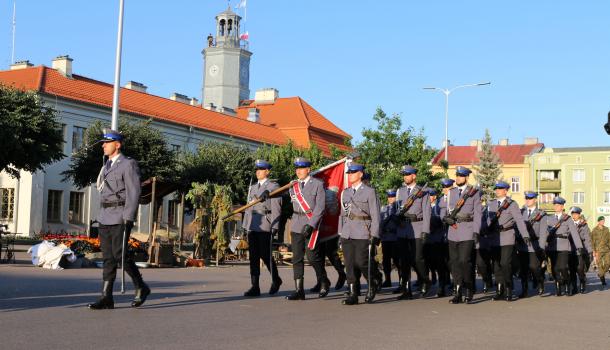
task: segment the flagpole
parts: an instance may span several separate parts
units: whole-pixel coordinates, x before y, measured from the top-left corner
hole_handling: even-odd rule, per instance
[[[113,100],[112,111],[111,130],[118,130],[118,121],[119,103],[120,81],[121,62],[122,44],[123,24],[124,4],[124,0],[119,0],[119,12],[118,27],[117,42],[115,62],[115,72],[114,81]]]
[[[16,0],[14,0],[13,12],[12,29],[12,40],[11,59],[11,64],[15,64],[15,43],[16,23]]]

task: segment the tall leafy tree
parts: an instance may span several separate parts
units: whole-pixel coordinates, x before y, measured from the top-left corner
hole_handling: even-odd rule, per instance
[[[124,154],[137,160],[139,165],[142,181],[154,176],[160,180],[169,182],[174,181],[175,174],[174,170],[176,154],[168,146],[162,133],[150,125],[150,121],[132,122],[122,119],[119,124],[119,131],[124,135],[125,139],[122,149]],[[95,142],[102,139],[104,124],[100,121],[96,121],[89,126],[85,133],[85,145],[73,155],[68,170],[62,172],[65,181],[71,181],[79,188],[86,187],[95,182],[103,162],[103,152],[101,144],[95,144]]]
[[[359,161],[366,165],[366,171],[371,174],[371,183],[379,193],[391,188],[397,188],[402,184],[403,180],[400,170],[403,165],[412,165],[418,169],[417,183],[422,184],[427,182],[430,187],[435,186],[436,180],[440,179],[441,175],[432,173],[430,161],[437,152],[426,145],[426,138],[422,131],[417,132],[411,127],[403,128],[400,115],[395,114],[389,117],[379,106],[373,118],[377,123],[377,127],[373,129],[363,129],[362,134],[363,140],[356,145],[356,149],[360,155]]]
[[[477,153],[478,163],[474,164],[474,168],[476,171],[475,178],[481,188],[482,194],[482,199],[485,201],[494,198],[494,186],[497,181],[502,178],[501,162],[498,155],[494,152],[492,140],[488,129],[486,129],[484,138],[482,142],[481,150]]]
[[[26,92],[16,89],[0,85],[0,149],[0,171],[6,171],[11,177],[19,177],[19,170],[31,172],[42,170],[45,166],[64,158],[63,149],[64,144],[62,126],[58,120],[57,112],[51,106],[46,106],[37,94],[33,92]]]

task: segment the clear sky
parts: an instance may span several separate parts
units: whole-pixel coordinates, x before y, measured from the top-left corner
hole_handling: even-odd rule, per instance
[[[462,145],[482,136],[488,127],[494,139],[509,138],[512,143],[521,143],[524,137],[536,136],[548,146],[605,146],[610,140],[601,127],[610,108],[610,0],[571,1],[552,0],[522,1],[340,1],[316,0],[304,1],[248,0],[246,28],[250,35],[251,63],[251,96],[258,88],[275,87],[283,97],[300,96],[357,140],[363,127],[374,126],[371,117],[379,105],[388,113],[399,113],[405,124],[424,131],[431,146],[440,147],[444,136],[444,96],[440,93],[421,90],[425,86],[446,87],[491,80],[490,86],[458,90],[449,97],[449,137],[454,144]],[[201,99],[202,69],[202,50],[208,33],[215,32],[214,16],[227,8],[227,0],[182,0],[166,1],[126,0],[122,83],[133,80],[144,83],[152,94],[168,97],[174,91]],[[74,73],[113,83],[118,0],[17,0],[16,59],[50,66],[53,57],[68,54],[74,58]],[[2,0],[0,10],[1,36],[0,61],[3,70],[10,65],[13,0]]]

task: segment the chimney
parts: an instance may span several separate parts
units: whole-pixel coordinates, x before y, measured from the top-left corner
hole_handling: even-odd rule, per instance
[[[57,70],[60,73],[66,77],[71,78],[72,78],[72,65],[73,59],[71,58],[67,55],[63,56],[59,56],[52,60],[52,68]]]
[[[534,145],[539,143],[539,141],[537,137],[526,137],[524,140],[524,144],[527,145]]]
[[[193,97],[193,98],[190,99],[190,105],[195,106],[199,106],[199,104],[198,99]]]
[[[147,86],[144,85],[144,84],[134,81],[129,81],[125,86],[125,88],[136,91],[144,93],[148,92],[147,91]]]
[[[248,115],[247,120],[253,122],[258,123],[260,120],[260,110],[256,108],[249,108],[248,111]]]
[[[206,109],[212,111],[216,111],[216,106],[212,103],[210,103],[204,107]]]
[[[227,115],[232,116],[236,116],[236,113],[234,109],[227,107],[220,107],[218,110],[219,112],[224,114]]]
[[[190,99],[188,96],[181,94],[177,93],[173,93],[170,97],[171,100],[182,103],[189,104],[190,104]]]
[[[263,88],[265,89],[260,89],[256,91],[255,96],[255,103],[258,104],[273,104],[278,97],[279,99],[279,92],[277,89],[273,88]]]
[[[475,139],[473,140],[471,140],[469,144],[469,146],[473,147],[478,146],[479,140]]]
[[[30,60],[24,60],[22,61],[18,61],[13,64],[10,66],[10,70],[15,70],[28,68],[33,66],[33,64],[28,61]]]
[[[503,146],[507,146],[509,145],[509,141],[506,137],[505,139],[500,139],[498,143],[498,145]]]

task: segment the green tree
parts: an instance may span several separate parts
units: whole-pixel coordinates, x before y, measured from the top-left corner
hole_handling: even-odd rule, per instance
[[[124,154],[137,160],[139,165],[142,181],[154,176],[158,177],[162,181],[170,182],[174,181],[175,174],[174,170],[176,158],[175,152],[169,149],[162,132],[150,126],[151,120],[132,123],[123,119],[119,122],[119,131],[124,135],[125,139],[122,149]],[[104,124],[100,121],[96,121],[89,126],[85,133],[85,143],[91,145],[90,147],[81,147],[72,157],[68,170],[62,172],[65,181],[71,180],[78,188],[86,187],[95,182],[103,162],[103,151],[101,145],[94,145],[95,141],[102,140]]]
[[[400,116],[396,114],[389,116],[379,107],[373,117],[377,124],[376,129],[366,129],[362,131],[363,140],[356,145],[356,149],[360,155],[359,161],[366,166],[366,171],[371,174],[371,183],[381,195],[387,189],[399,187],[403,181],[403,177],[400,173],[401,167],[406,164],[414,166],[418,169],[417,183],[422,184],[428,182],[428,186],[435,187],[435,181],[441,178],[441,174],[432,174],[429,162],[437,152],[426,145],[426,138],[421,130],[417,134],[411,126],[403,130]]]
[[[477,153],[478,163],[474,164],[473,166],[476,171],[475,179],[481,187],[482,195],[482,199],[485,201],[495,197],[494,190],[495,183],[502,178],[501,162],[498,155],[494,151],[491,137],[488,129],[486,129],[484,138],[482,142],[481,150]]]
[[[2,150],[0,154],[0,171],[6,171],[10,176],[18,178],[20,169],[30,172],[42,171],[45,166],[66,157],[63,153],[64,144],[62,127],[58,120],[57,113],[53,108],[45,105],[37,94],[33,92],[26,92],[16,89],[0,85],[0,146]]]

